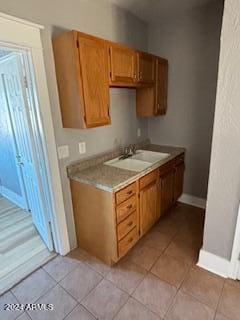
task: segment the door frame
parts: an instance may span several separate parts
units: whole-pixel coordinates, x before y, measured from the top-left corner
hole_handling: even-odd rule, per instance
[[[229,268],[229,272],[228,276],[233,279],[239,279],[240,281],[240,259],[239,261],[240,255],[240,206],[239,206],[236,224],[235,232],[232,250],[231,258]]]
[[[63,193],[57,153],[57,146],[55,138],[49,96],[48,92],[46,75],[43,56],[43,51],[40,32],[44,27],[0,12],[0,45],[15,49],[26,50],[30,53],[31,56],[38,99],[38,105],[35,106],[35,119],[42,130],[41,144],[43,152],[44,163],[47,175],[52,209],[50,213],[50,217],[55,251],[65,256],[70,250],[70,246],[63,197]]]

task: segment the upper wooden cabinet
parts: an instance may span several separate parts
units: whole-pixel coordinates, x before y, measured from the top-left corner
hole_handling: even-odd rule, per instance
[[[136,52],[133,50],[125,46],[113,43],[109,43],[110,69],[110,86],[116,86],[121,87],[136,86],[137,78]]]
[[[155,114],[157,115],[161,115],[166,114],[167,109],[167,105],[168,85],[168,63],[167,59],[157,58],[156,63],[156,84],[155,93],[156,97],[155,106]]]
[[[138,52],[137,54],[138,70],[138,82],[142,84],[150,85],[155,83],[155,76],[156,70],[155,65],[156,61],[156,57],[150,54],[142,52]]]
[[[53,45],[60,102],[62,117],[63,127],[68,128],[90,128],[110,124],[110,108],[109,87],[133,87],[137,88],[136,102],[137,114],[140,117],[147,117],[165,114],[167,106],[168,64],[166,60],[145,52],[141,52],[127,47],[127,46],[105,40],[83,33],[76,31],[69,31],[57,36],[53,40]]]
[[[150,117],[158,115],[162,115],[166,113],[167,107],[168,83],[168,60],[156,57],[155,62],[155,73],[156,77],[153,85],[149,87],[143,87],[137,88],[136,102],[137,114],[140,117]]]
[[[109,109],[110,105],[109,90],[108,48],[106,42],[101,39],[74,31],[64,33],[53,40],[53,44],[57,78],[62,116],[63,126],[67,128],[87,128],[110,124],[110,116]]]

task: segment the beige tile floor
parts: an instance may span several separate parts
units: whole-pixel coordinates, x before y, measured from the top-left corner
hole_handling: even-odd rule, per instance
[[[240,320],[240,282],[227,280],[199,268],[195,265],[198,257],[198,253],[201,246],[204,220],[203,210],[182,204],[178,204],[140,241],[122,261],[112,268],[105,265],[82,250],[76,249],[66,257],[58,256],[0,297],[0,319],[9,320],[63,320],[92,320],[96,319],[135,320]],[[54,304],[54,311],[2,311],[4,303],[49,303]]]

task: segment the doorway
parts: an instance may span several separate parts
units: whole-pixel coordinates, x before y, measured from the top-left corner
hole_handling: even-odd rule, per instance
[[[54,246],[51,227],[51,210],[50,193],[44,159],[44,152],[41,140],[41,132],[36,121],[35,106],[37,102],[37,94],[34,82],[33,68],[29,53],[25,50],[0,45],[0,231],[0,294],[25,276],[34,270],[53,257]]]

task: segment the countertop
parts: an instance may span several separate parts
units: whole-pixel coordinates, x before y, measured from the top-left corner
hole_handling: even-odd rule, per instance
[[[153,165],[139,172],[122,169],[107,165],[104,164],[105,161],[118,157],[121,154],[120,151],[116,151],[113,153],[106,154],[103,156],[95,157],[94,159],[82,161],[68,167],[68,177],[73,180],[91,185],[97,188],[110,192],[115,192],[120,189],[132,182],[136,180],[155,169],[166,163],[185,152],[184,148],[169,146],[165,146],[149,144],[138,149],[153,151],[165,153],[169,153],[170,156],[153,164]]]

